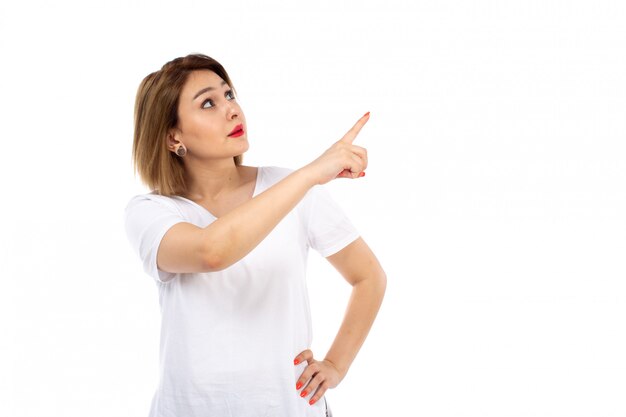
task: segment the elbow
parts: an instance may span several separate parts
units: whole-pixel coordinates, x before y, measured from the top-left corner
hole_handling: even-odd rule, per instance
[[[215,272],[223,270],[229,266],[226,262],[226,258],[225,253],[227,253],[227,249],[224,244],[225,239],[220,239],[219,235],[216,235],[215,222],[209,227],[204,229],[204,235],[200,247],[202,264],[204,272]]]
[[[239,250],[237,246],[237,240],[233,238],[235,232],[230,226],[222,224],[219,220],[212,223],[209,227],[205,228],[205,236],[202,243],[203,256],[202,257],[206,272],[215,272],[223,270],[231,266],[240,259],[237,254]]]
[[[225,269],[222,256],[215,250],[206,250],[202,257],[203,263],[203,270],[206,272],[214,272],[219,271]]]
[[[387,281],[387,277],[385,273],[381,270],[380,272],[372,273],[368,275],[363,277],[363,279],[356,281],[352,283],[353,287],[357,287],[367,288],[367,291],[376,297],[382,300],[386,291]]]
[[[216,246],[210,246],[215,249],[207,250],[203,257],[204,262],[205,272],[215,272],[223,270],[229,267],[235,263],[237,259],[233,259],[228,250],[229,249],[222,246],[219,250]],[[226,252],[222,251],[226,249]]]
[[[387,277],[384,271],[381,271],[378,278],[379,288],[381,293],[381,297],[384,296],[385,291],[386,293],[387,281]]]

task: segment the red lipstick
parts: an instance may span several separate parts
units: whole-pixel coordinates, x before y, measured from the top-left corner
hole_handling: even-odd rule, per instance
[[[228,136],[231,137],[238,137],[244,134],[243,125],[241,124],[239,124],[232,130]]]

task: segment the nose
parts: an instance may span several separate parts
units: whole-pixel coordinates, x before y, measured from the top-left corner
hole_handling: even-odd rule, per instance
[[[226,107],[226,113],[228,120],[233,119],[239,117],[241,112],[239,108],[235,102],[229,101]]]

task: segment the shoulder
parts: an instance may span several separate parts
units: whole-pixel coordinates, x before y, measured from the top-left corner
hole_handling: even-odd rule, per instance
[[[263,175],[264,180],[272,184],[278,182],[292,173],[296,170],[291,168],[286,167],[274,166],[259,166],[259,174]]]
[[[141,207],[146,209],[155,208],[153,209],[166,208],[172,210],[177,210],[177,206],[175,198],[158,194],[155,190],[149,193],[136,195],[130,198],[126,206],[125,211],[128,212],[129,210]]]

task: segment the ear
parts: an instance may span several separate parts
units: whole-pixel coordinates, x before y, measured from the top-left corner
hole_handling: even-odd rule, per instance
[[[175,128],[173,128],[168,131],[166,141],[168,150],[173,151],[171,152],[176,152],[176,147],[180,142],[181,144],[182,134],[179,129]]]

